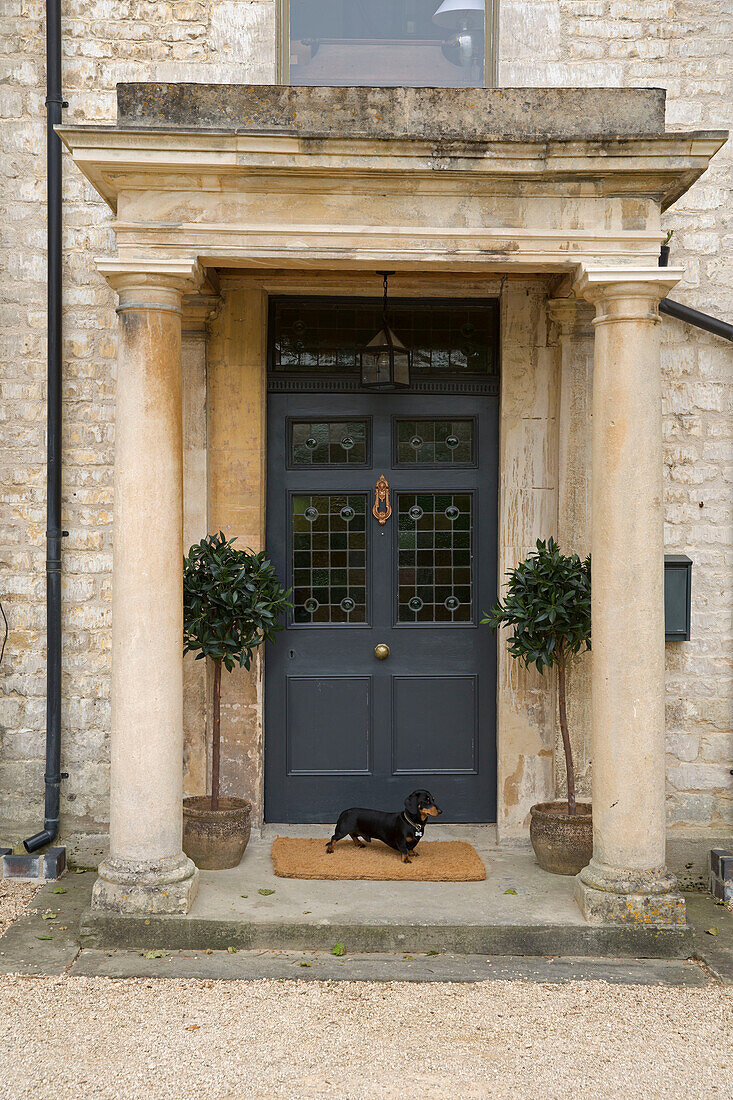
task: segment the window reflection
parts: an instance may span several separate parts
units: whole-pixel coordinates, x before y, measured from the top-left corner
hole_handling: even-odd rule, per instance
[[[290,82],[295,85],[348,86],[481,87],[484,83],[484,38],[485,0],[290,0]]]

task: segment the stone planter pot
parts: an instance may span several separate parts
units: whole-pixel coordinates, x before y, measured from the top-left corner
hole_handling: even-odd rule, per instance
[[[576,815],[568,815],[566,800],[535,804],[531,809],[530,839],[539,865],[542,869],[551,873],[566,875],[577,875],[590,861],[593,853],[592,810],[591,804],[578,802]]]
[[[250,836],[251,826],[250,816],[252,806],[247,800],[231,797],[220,797],[218,810],[212,812],[210,796],[186,797],[183,802],[183,850],[200,870],[216,870],[236,867],[242,858]]]

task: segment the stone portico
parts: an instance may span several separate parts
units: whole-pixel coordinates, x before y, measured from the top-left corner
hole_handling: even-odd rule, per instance
[[[659,268],[660,214],[700,176],[726,136],[719,133],[665,133],[662,91],[453,91],[421,89],[351,89],[121,85],[116,126],[65,127],[60,133],[79,168],[116,213],[117,256],[97,265],[119,296],[113,611],[111,854],[100,867],[93,906],[121,913],[187,913],[197,889],[197,872],[181,851],[182,763],[185,749],[200,790],[207,776],[200,720],[206,684],[181,661],[183,543],[219,527],[256,550],[264,542],[267,300],[272,293],[373,293],[375,269],[393,269],[395,291],[406,297],[501,297],[499,577],[531,549],[536,539],[557,531],[565,548],[593,554],[593,662],[575,671],[571,704],[580,756],[593,758],[594,858],[575,884],[577,900],[588,921],[684,925],[684,903],[665,867],[664,656],[661,405],[657,306],[683,272]],[[555,690],[553,680],[517,669],[500,644],[497,675],[498,835],[504,845],[523,838],[530,804],[554,796]],[[246,714],[246,740],[225,748],[238,760],[261,821],[263,754],[262,667],[232,680],[223,718],[240,731]]]

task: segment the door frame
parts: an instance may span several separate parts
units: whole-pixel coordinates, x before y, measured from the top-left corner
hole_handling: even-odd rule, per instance
[[[423,378],[404,393],[415,398],[420,404],[420,399],[427,397],[445,398],[458,397],[485,398],[487,403],[485,414],[476,412],[470,414],[471,419],[485,427],[495,416],[496,424],[488,451],[486,439],[480,439],[484,432],[475,432],[477,452],[472,462],[460,465],[460,470],[473,469],[479,477],[483,461],[487,470],[494,469],[496,482],[493,491],[496,495],[498,508],[499,448],[498,427],[499,415],[499,375],[475,375],[464,377],[456,375],[434,378]],[[336,394],[370,397],[378,402],[381,396],[361,387],[357,379],[344,373],[314,374],[305,372],[277,373],[272,369],[273,353],[273,335],[272,314],[275,303],[273,295],[268,302],[267,351],[267,439],[271,439],[271,397],[287,393],[309,396]],[[490,802],[497,810],[496,791],[496,779],[498,764],[498,728],[496,706],[497,662],[495,646],[491,645],[493,670],[489,667],[484,674],[490,679],[486,689],[491,697],[485,712],[486,720],[492,723],[493,729],[486,734],[484,752],[490,752],[494,759],[487,765],[482,765],[487,784],[491,785]],[[264,810],[265,820],[270,820],[272,816],[268,808],[268,769],[275,766],[275,754],[280,768],[287,757],[287,751],[281,744],[276,755],[266,732],[264,746],[263,778]],[[289,425],[294,416],[284,414],[285,436],[278,423],[278,440],[281,436],[284,453],[282,467],[283,472],[292,467],[289,456]],[[499,546],[498,517],[495,513],[489,520],[494,555],[498,564]],[[477,590],[473,621],[469,625],[472,630],[487,630],[480,626],[480,616],[485,607],[479,606],[482,598]],[[328,468],[327,473],[338,475],[339,470],[372,469],[371,460],[368,466],[350,464]],[[378,299],[350,297],[350,303],[355,306],[366,301],[371,305],[381,305]],[[477,305],[482,299],[472,298],[466,299],[450,299],[457,307],[461,304]],[[483,539],[478,528],[474,537],[478,540],[473,553],[480,559]],[[315,300],[321,303],[330,296],[297,295],[306,303]],[[444,466],[431,467],[442,481],[448,471]],[[267,702],[268,685],[265,680],[265,724],[267,726],[269,710]],[[478,724],[480,720],[477,713],[477,735],[475,743],[475,752],[477,759],[479,754]],[[272,503],[269,495],[273,485],[273,479],[268,477],[268,505]],[[370,411],[366,409],[358,418],[371,419]],[[287,523],[279,537],[287,542]],[[396,623],[396,617],[392,615],[395,630],[408,625]],[[328,419],[339,419],[339,415],[328,410]],[[389,414],[391,425],[399,416],[393,412]],[[343,413],[344,418],[353,419],[357,413]],[[270,445],[267,446],[267,462],[271,456]],[[497,351],[500,347],[500,333],[497,333]],[[441,305],[446,303],[446,297],[440,296]],[[269,532],[269,521],[266,516],[266,532]],[[402,300],[407,305],[413,305],[412,300]],[[493,413],[489,404],[493,400],[495,404]],[[318,491],[327,492],[326,487],[322,486]],[[438,630],[444,624],[434,624]],[[370,754],[375,750],[370,742]],[[489,296],[487,301],[497,301]],[[471,678],[477,680],[478,672]],[[413,774],[420,774],[419,767]],[[392,698],[390,709],[395,705]],[[278,419],[284,415],[280,410]],[[289,580],[283,579],[284,583],[289,584]],[[283,486],[283,492],[290,492]],[[325,672],[323,679],[330,675]],[[472,769],[468,774],[476,774]]]

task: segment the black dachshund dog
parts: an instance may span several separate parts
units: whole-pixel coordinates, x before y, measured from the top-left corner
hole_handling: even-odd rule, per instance
[[[327,853],[333,853],[335,843],[349,835],[356,846],[362,848],[374,838],[400,852],[403,863],[411,863],[410,855],[417,856],[416,847],[423,834],[427,819],[443,814],[428,790],[415,790],[405,800],[405,810],[399,813],[389,813],[363,808],[349,808],[340,814],[332,837],[326,846]]]

